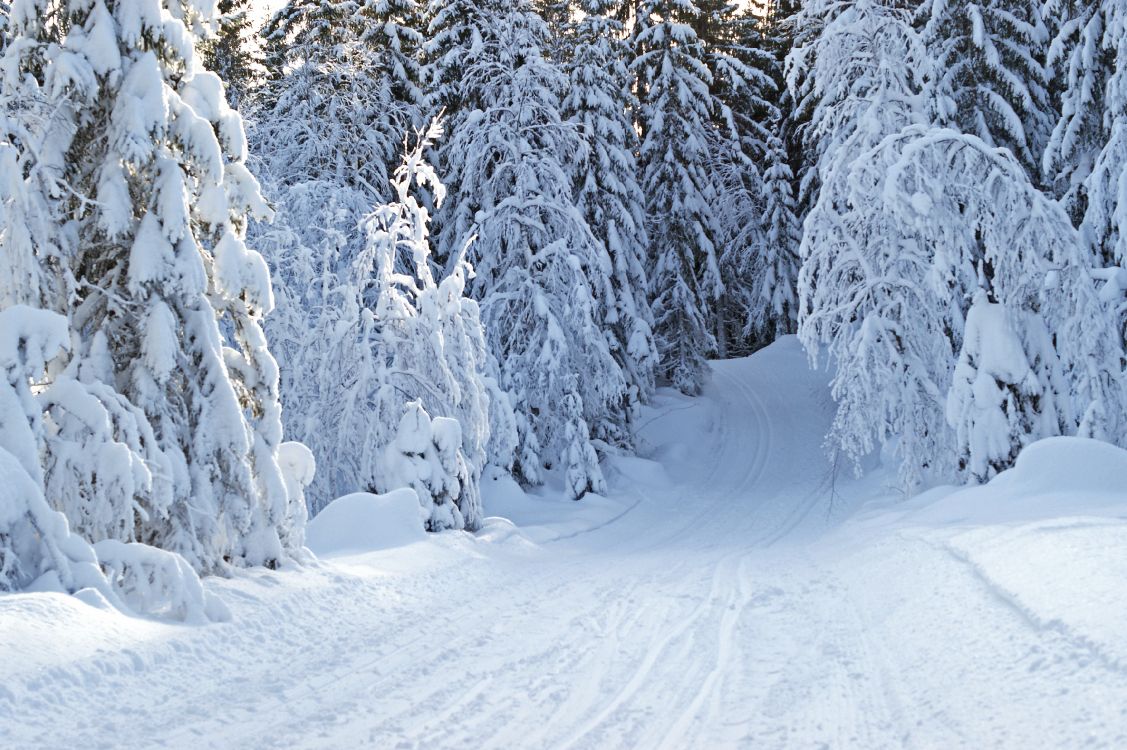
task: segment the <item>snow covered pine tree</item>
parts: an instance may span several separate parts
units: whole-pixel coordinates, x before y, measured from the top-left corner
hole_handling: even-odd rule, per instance
[[[469,253],[476,269],[470,292],[479,300],[489,344],[500,365],[501,386],[511,394],[520,440],[515,466],[518,477],[533,484],[542,481],[545,468],[565,467],[567,455],[585,455],[593,438],[616,435],[625,429],[628,384],[599,321],[614,307],[614,268],[573,202],[571,181],[563,162],[582,154],[583,142],[559,114],[559,95],[567,83],[560,69],[542,55],[549,31],[527,2],[478,2],[462,16],[463,0],[433,4],[430,80],[437,82],[441,103],[450,106],[452,136],[441,149],[441,163],[452,185],[452,197],[439,215],[440,246],[445,257],[454,259],[474,236]],[[574,422],[570,430],[558,406],[574,396],[584,423]],[[602,486],[599,465],[587,462],[588,481],[571,481],[571,488]]]
[[[194,45],[212,22],[205,9],[188,2],[145,3],[134,0],[53,3],[22,0],[12,9],[12,38],[3,60],[4,99],[17,103],[9,158],[34,178],[8,194],[8,224],[22,230],[5,234],[5,253],[34,261],[21,267],[31,301],[65,315],[72,340],[67,358],[52,367],[78,382],[112,414],[115,438],[143,451],[132,476],[119,475],[119,482],[144,480],[144,461],[158,454],[168,497],[132,509],[65,509],[97,535],[114,533],[183,554],[198,571],[213,573],[229,563],[274,565],[294,550],[284,550],[280,541],[288,500],[276,460],[281,437],[275,361],[267,349],[260,322],[272,305],[269,277],[261,257],[242,240],[247,214],[267,215],[255,181],[245,167],[246,143],[240,118],[226,104],[220,79],[201,69]],[[72,474],[79,487],[52,496],[87,503],[91,480],[57,447],[53,467]],[[77,441],[101,440],[94,424],[61,426],[56,438]],[[75,411],[82,401],[49,402],[53,420],[88,418]],[[47,121],[31,116],[39,107],[56,114]],[[115,502],[132,505],[134,498],[121,492]],[[62,479],[57,475],[48,480],[57,490]]]
[[[689,0],[645,0],[639,7],[633,41],[638,54],[632,66],[643,93],[639,119],[642,136],[640,159],[649,233],[649,275],[660,378],[688,394],[700,393],[707,369],[706,357],[716,346],[710,323],[709,306],[724,292],[715,246],[720,230],[709,206],[710,180],[708,148],[712,118],[710,85],[713,81],[701,43],[689,21],[697,11]]]

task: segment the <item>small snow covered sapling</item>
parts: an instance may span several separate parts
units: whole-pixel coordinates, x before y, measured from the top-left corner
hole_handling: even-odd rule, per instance
[[[447,529],[479,528],[482,517],[480,505],[470,485],[471,477],[461,450],[461,428],[457,420],[441,417],[432,418],[418,400],[407,404],[395,437],[384,451],[380,466],[378,490],[385,493],[405,486],[414,489],[420,500],[425,525],[428,531],[439,531]]]
[[[288,500],[286,529],[290,538],[283,538],[283,542],[290,548],[300,548],[303,543],[303,534],[309,515],[306,501],[305,492],[314,479],[316,472],[316,461],[310,449],[302,443],[288,440],[279,446],[278,462],[286,488]]]
[[[985,291],[978,291],[967,315],[963,344],[947,402],[947,420],[956,431],[960,465],[975,481],[984,482],[1012,465],[1023,448],[1038,439],[1060,434],[1061,423],[1057,402],[1061,387],[1059,367],[1050,337],[1041,319],[1032,313],[1007,310],[1003,305],[989,301]]]
[[[565,421],[565,432],[564,439],[566,444],[564,462],[566,488],[571,499],[576,500],[582,499],[588,492],[606,493],[606,485],[599,463],[597,454],[587,438],[589,431],[583,416],[582,401],[572,381],[562,402],[563,417]]]

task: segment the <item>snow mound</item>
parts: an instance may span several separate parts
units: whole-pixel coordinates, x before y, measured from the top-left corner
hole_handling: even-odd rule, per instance
[[[1127,513],[1127,451],[1099,441],[1072,437],[1052,437],[1033,443],[1020,452],[1013,468],[1000,474],[988,483],[955,491],[932,502],[918,502],[919,512],[914,515],[915,520],[930,524],[966,524],[997,523],[1006,524],[1066,516]]]
[[[1127,486],[1127,451],[1110,444],[1090,439],[1070,437],[1055,437],[1039,441],[1026,448],[1019,456],[1013,469],[1007,473],[1004,486],[1009,490],[1020,488],[1033,494],[1056,492],[1072,494],[1081,493],[1110,493],[1122,498]]]
[[[1127,600],[1121,595],[1123,582],[1127,577],[1127,559],[1121,551],[1127,546],[1127,451],[1095,440],[1058,436],[1039,441],[1022,450],[1013,468],[998,475],[989,483],[952,492],[921,508],[913,519],[938,526],[944,549],[970,567],[978,579],[1001,601],[1006,602],[1037,630],[1055,632],[1075,649],[1118,670],[1127,670]]]
[[[425,534],[418,496],[413,489],[398,489],[383,495],[362,492],[345,495],[333,501],[308,523],[306,534],[306,545],[316,554],[321,557],[378,550],[403,546],[425,538]]]

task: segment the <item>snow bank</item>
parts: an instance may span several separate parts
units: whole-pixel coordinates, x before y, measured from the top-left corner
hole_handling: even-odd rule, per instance
[[[1099,441],[1070,437],[1054,437],[1035,442],[1022,451],[1013,468],[1000,474],[991,482],[952,493],[914,514],[914,520],[940,524],[965,523],[972,524],[1009,523],[1079,514],[1127,514],[1127,451]]]
[[[1127,598],[1122,595],[1127,574],[1127,451],[1099,441],[1058,436],[1033,443],[1020,454],[1013,469],[1002,473],[988,484],[954,492],[909,516],[912,520],[948,530],[942,543],[950,553],[970,566],[983,584],[1022,615],[1033,628],[1054,631],[1091,657],[1127,670]]]
[[[308,523],[306,531],[306,545],[316,554],[323,557],[343,554],[364,552],[403,546],[426,538],[418,496],[413,489],[398,489],[383,495],[362,492],[346,495],[333,501]]]

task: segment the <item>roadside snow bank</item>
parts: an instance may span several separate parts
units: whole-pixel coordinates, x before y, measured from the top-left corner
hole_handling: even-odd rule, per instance
[[[1122,592],[1127,576],[1127,451],[1093,440],[1060,437],[1040,441],[1023,450],[1014,467],[987,484],[951,493],[910,516],[910,520],[945,529],[943,545],[955,556],[968,564],[982,581],[1037,628],[1055,630],[1098,659],[1127,670],[1127,599]]]
[[[934,503],[922,507],[913,519],[935,523],[1001,523],[1059,517],[1063,514],[1127,515],[1127,451],[1099,441],[1068,437],[1056,437],[1039,441],[1027,447],[1019,456],[1013,468],[1000,474],[986,485],[972,487],[952,493]]]
[[[335,499],[309,522],[306,531],[306,544],[316,555],[324,557],[399,547],[424,539],[425,534],[418,496],[413,489],[398,489],[383,495],[368,493],[355,493]]]

